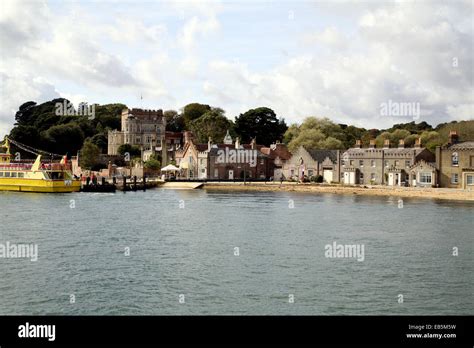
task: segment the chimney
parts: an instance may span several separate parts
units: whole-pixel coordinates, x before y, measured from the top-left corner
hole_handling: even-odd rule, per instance
[[[390,148],[390,141],[389,139],[385,139],[384,141],[384,145],[383,148],[386,149]]]
[[[370,149],[374,149],[375,147],[375,139],[371,139],[370,142],[369,147]]]
[[[360,149],[361,147],[361,140],[356,140],[355,148],[356,148]]]
[[[451,130],[449,134],[449,138],[448,143],[450,145],[456,144],[458,141],[458,135],[456,130]]]
[[[212,142],[212,138],[210,136],[208,139],[208,151],[212,150],[211,149]]]
[[[405,147],[404,139],[400,139],[399,141],[398,148],[402,149],[403,148]]]
[[[235,144],[235,149],[239,149],[240,147],[240,142],[239,137],[236,137]]]
[[[415,146],[413,147],[417,148],[421,148],[421,138],[419,137],[415,139]]]

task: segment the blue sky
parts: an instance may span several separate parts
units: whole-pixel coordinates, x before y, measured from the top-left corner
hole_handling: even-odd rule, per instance
[[[211,1],[166,1],[162,2],[122,1],[8,1],[1,2],[0,23],[1,62],[0,137],[13,127],[15,112],[22,103],[32,99],[39,103],[60,96],[71,99],[75,103],[83,101],[103,103],[121,102],[131,107],[178,109],[191,102],[202,102],[223,108],[230,119],[252,107],[269,106],[289,122],[300,122],[307,116],[329,117],[336,122],[349,123],[366,127],[387,127],[394,123],[413,121],[412,115],[384,116],[380,115],[380,104],[389,102],[420,103],[421,119],[433,124],[463,119],[473,119],[473,63],[472,2],[460,0],[447,3],[428,1],[379,2],[375,1]]]

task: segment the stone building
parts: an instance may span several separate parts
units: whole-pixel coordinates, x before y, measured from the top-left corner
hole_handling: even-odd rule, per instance
[[[345,151],[342,156],[341,169],[341,181],[345,184],[353,185],[356,184],[381,184],[393,186],[409,185],[413,182],[413,178],[409,177],[414,173],[409,170],[419,161],[423,160],[429,163],[435,162],[435,157],[429,150],[422,148],[420,139],[418,137],[413,148],[405,148],[404,141],[400,140],[398,148],[390,148],[389,140],[385,140],[383,148],[376,148],[375,144],[375,140],[371,140],[368,148],[361,148],[361,141],[357,139],[356,146]]]
[[[117,155],[119,147],[124,144],[128,144],[138,146],[144,151],[149,151],[149,154],[158,150],[162,152],[165,138],[166,120],[161,109],[157,110],[127,109],[122,110],[121,119],[121,130],[113,130],[108,132],[108,155]],[[164,158],[163,163],[167,163],[167,156],[166,151],[162,154]]]
[[[285,179],[291,179],[300,180],[305,177],[311,180],[312,177],[323,176],[323,182],[331,183],[332,182],[340,182],[340,150],[308,149],[301,146],[292,154],[292,156],[283,166],[283,174]]]
[[[448,144],[444,146],[436,148],[436,167],[439,172],[439,184],[441,187],[469,189],[474,189],[474,141],[459,142],[457,131],[450,131]]]

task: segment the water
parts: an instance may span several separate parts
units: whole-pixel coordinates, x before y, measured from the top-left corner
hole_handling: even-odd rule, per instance
[[[26,259],[0,258],[0,315],[44,315],[48,314],[85,315],[132,315],[199,314],[285,315],[450,314],[474,314],[473,237],[473,203],[422,199],[404,199],[403,209],[398,208],[398,197],[368,197],[325,194],[321,195],[273,192],[229,192],[198,190],[156,190],[110,194],[79,193],[69,194],[37,194],[0,192],[0,243],[37,243],[39,256],[37,263]],[[335,242],[343,244],[364,244],[365,260],[360,262],[353,258],[333,259],[325,258],[325,245]],[[453,247],[459,247],[459,256],[453,256]],[[289,294],[294,295],[294,303],[289,303]],[[398,303],[399,294],[403,294],[403,303]],[[178,303],[181,293],[186,303]],[[71,294],[75,295],[75,303],[70,303]],[[130,248],[130,256],[125,256],[126,248]],[[289,209],[291,199],[295,209]],[[239,256],[233,255],[238,246]]]

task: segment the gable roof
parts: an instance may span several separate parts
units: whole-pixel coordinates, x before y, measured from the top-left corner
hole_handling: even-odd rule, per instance
[[[327,157],[333,162],[337,162],[337,150],[314,149],[308,149],[304,148],[310,155],[313,159],[314,160],[320,163],[324,161]]]

